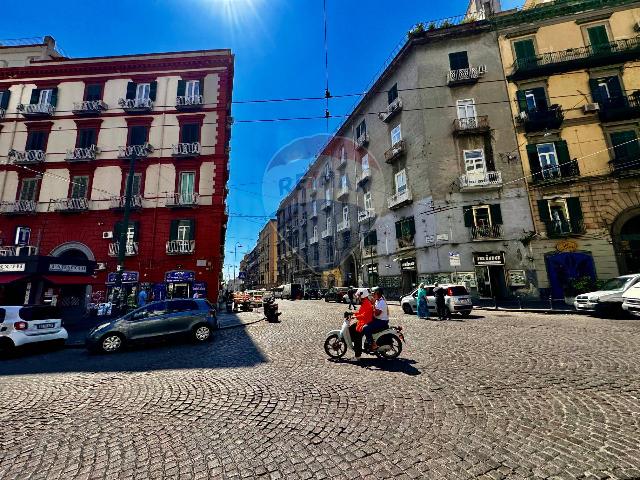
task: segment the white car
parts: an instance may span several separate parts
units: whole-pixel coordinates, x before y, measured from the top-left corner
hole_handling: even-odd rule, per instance
[[[451,314],[458,313],[465,317],[470,315],[473,309],[473,305],[468,291],[464,285],[442,285],[442,287],[447,289],[447,294],[445,297],[445,304]],[[417,312],[417,289],[410,294],[401,299],[401,306],[404,312],[408,314],[413,314]],[[435,285],[426,286],[427,294],[427,302],[430,315],[436,315],[436,300],[433,292]]]
[[[597,312],[603,314],[609,314],[614,313],[621,308],[623,301],[623,294],[630,288],[640,281],[640,274],[633,274],[614,278],[606,282],[600,290],[583,294],[577,295],[574,302],[574,306],[577,311],[582,311]]]
[[[0,353],[7,353],[18,347],[41,342],[52,342],[63,346],[68,337],[68,333],[62,325],[62,321],[58,314],[55,307],[36,305],[31,306],[0,306]]]
[[[623,295],[623,300],[622,309],[635,316],[640,316],[640,281],[633,286],[628,289]]]

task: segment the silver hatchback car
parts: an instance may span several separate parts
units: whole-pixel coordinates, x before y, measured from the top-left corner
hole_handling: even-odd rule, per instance
[[[473,309],[473,305],[467,288],[463,285],[442,285],[447,291],[445,298],[445,304],[451,314],[457,313],[465,317],[470,315]],[[401,305],[404,312],[408,314],[414,314],[417,310],[417,289],[410,294],[401,299]],[[427,301],[430,314],[433,315],[436,313],[436,301],[434,293],[434,285],[426,286],[427,294]]]

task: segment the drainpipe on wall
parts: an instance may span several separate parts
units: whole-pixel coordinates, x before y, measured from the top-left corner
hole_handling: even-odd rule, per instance
[[[17,119],[14,123],[14,127],[11,135],[11,139],[9,145],[9,150],[11,150],[14,144],[16,131],[18,126],[18,122]],[[4,197],[8,173],[6,169],[2,184],[2,188],[0,191],[0,202]],[[21,84],[20,93],[18,97],[19,103],[22,99],[22,97],[24,90],[24,84]],[[8,166],[8,158],[6,163]]]

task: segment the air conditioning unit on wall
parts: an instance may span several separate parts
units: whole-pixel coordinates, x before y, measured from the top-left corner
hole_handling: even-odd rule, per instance
[[[105,239],[112,239],[113,237],[113,232],[111,231],[104,231],[106,232],[102,232],[102,238]]]

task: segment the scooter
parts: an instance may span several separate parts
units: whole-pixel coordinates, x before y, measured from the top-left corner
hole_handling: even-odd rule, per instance
[[[382,331],[373,334],[373,338],[379,348],[375,351],[371,350],[370,345],[365,341],[362,352],[367,354],[377,356],[386,359],[396,359],[401,353],[405,341],[401,326],[397,327],[390,327]],[[328,356],[334,359],[342,358],[348,350],[354,351],[352,338],[351,340],[349,327],[352,319],[352,313],[345,311],[344,320],[341,330],[330,331],[324,345],[324,349]]]
[[[263,298],[263,310],[264,316],[267,321],[271,323],[276,323],[280,322],[279,317],[282,313],[278,311],[278,305],[279,304],[275,303],[275,298],[269,297]]]

